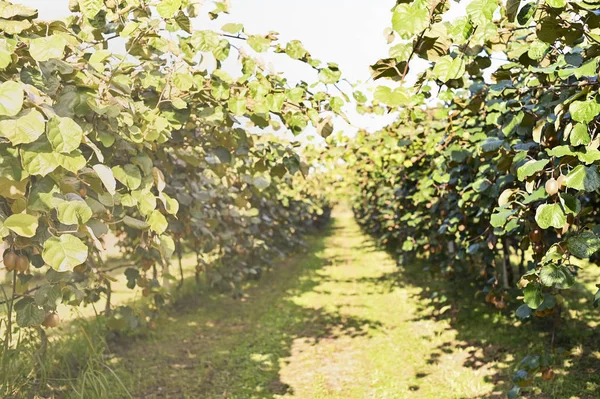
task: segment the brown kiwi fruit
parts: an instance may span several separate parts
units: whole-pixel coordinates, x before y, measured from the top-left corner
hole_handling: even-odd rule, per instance
[[[16,264],[18,257],[14,252],[6,252],[3,257],[3,260],[6,270],[10,272],[11,271],[15,270]]]

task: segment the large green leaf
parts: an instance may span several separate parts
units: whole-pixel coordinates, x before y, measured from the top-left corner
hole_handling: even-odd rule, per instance
[[[58,218],[61,223],[68,225],[85,224],[92,216],[92,210],[82,198],[71,198],[73,199],[63,200],[58,203],[56,207],[58,212]]]
[[[528,177],[532,176],[537,173],[543,170],[546,165],[548,164],[549,160],[547,159],[543,159],[541,160],[531,160],[525,163],[525,164],[518,168],[517,172],[517,176],[518,180],[523,180]]]
[[[268,50],[271,44],[271,40],[263,36],[256,35],[252,35],[248,37],[247,42],[250,47],[257,52],[261,53],[264,52]]]
[[[21,154],[22,165],[27,172],[33,175],[38,175],[45,176],[55,170],[60,165],[55,153],[52,150],[51,145],[47,142],[35,142],[22,147]]]
[[[535,219],[538,225],[543,229],[548,229],[549,227],[562,228],[567,223],[567,218],[560,204],[556,203],[554,204],[543,204],[538,207],[536,211]]]
[[[568,187],[584,191],[590,192],[594,191],[600,187],[600,173],[595,165],[591,166],[577,165],[566,177],[565,185]]]
[[[524,296],[524,303],[532,309],[537,309],[542,303],[544,298],[542,294],[541,289],[538,284],[533,283],[529,283],[523,290]]]
[[[400,87],[392,90],[392,89],[386,86],[378,86],[375,90],[373,95],[374,99],[382,103],[391,107],[396,107],[406,105],[410,102],[411,97],[407,89]]]
[[[156,8],[160,16],[167,18],[171,18],[175,16],[180,8],[181,8],[182,2],[181,0],[161,0],[158,4]]]
[[[139,169],[136,165],[131,164],[127,164],[124,166],[116,166],[112,168],[113,175],[116,179],[131,190],[135,190],[140,186],[141,182],[141,173]]]
[[[85,17],[89,19],[93,19],[102,9],[104,7],[103,0],[79,0],[79,6],[81,10]]]
[[[574,146],[582,145],[586,145],[591,142],[591,138],[588,129],[587,125],[581,123],[577,123],[574,127],[569,136],[570,144]]]
[[[467,14],[476,25],[481,25],[485,26],[488,22],[492,20],[494,12],[498,7],[498,2],[495,0],[473,0],[468,4],[466,8]]]
[[[0,18],[6,19],[10,19],[14,17],[29,18],[37,16],[38,12],[34,9],[29,7],[17,4],[12,4],[3,0],[0,4]]]
[[[38,38],[31,40],[29,48],[30,55],[38,62],[47,61],[51,59],[60,59],[63,57],[66,44],[65,40],[62,36],[56,35]]]
[[[433,70],[433,73],[435,77],[445,83],[446,82],[453,79],[457,79],[463,76],[465,72],[465,61],[460,57],[453,58],[450,56],[444,56],[437,61]]]
[[[54,117],[48,123],[47,136],[54,150],[60,153],[70,153],[79,147],[83,138],[83,131],[79,125],[73,120],[67,117]]]
[[[88,248],[80,239],[73,235],[69,234],[65,234],[58,237],[51,237],[43,244],[42,258],[46,263],[55,269],[61,271],[70,270],[86,261],[88,254]]]
[[[35,141],[44,133],[45,127],[45,121],[43,116],[39,111],[32,109],[24,111],[15,118],[3,120],[0,121],[0,136],[8,139],[14,145],[30,143]]]
[[[587,123],[591,122],[600,112],[600,104],[598,104],[594,98],[590,100],[582,101],[575,101],[571,103],[569,107],[569,111],[573,120],[580,122]]]
[[[320,70],[318,75],[321,82],[325,84],[333,84],[337,82],[341,77],[342,76],[342,72],[335,68],[331,68],[327,67]]]
[[[574,278],[570,271],[565,267],[560,265],[552,264],[547,264],[541,268],[539,275],[541,283],[549,287],[555,287],[561,289],[566,289],[570,287],[574,284]]]
[[[149,215],[156,207],[157,202],[155,197],[153,193],[146,189],[144,190],[136,190],[131,192],[131,196],[137,201],[139,210],[142,215]]]
[[[0,115],[10,116],[14,116],[18,114],[21,110],[23,105],[24,92],[21,84],[17,82],[11,81],[6,81],[0,85]]]
[[[30,297],[25,297],[15,304],[16,320],[17,324],[21,327],[30,327],[39,326],[43,322],[45,317],[45,313],[44,309],[39,306],[35,303],[34,299]]]
[[[423,6],[414,3],[412,4],[399,4],[394,10],[392,18],[392,25],[394,30],[404,39],[408,39],[415,34],[424,30],[429,26],[429,11]]]
[[[150,229],[157,233],[157,234],[161,234],[165,232],[168,226],[168,223],[164,215],[158,210],[154,210],[150,215],[148,219],[148,223],[150,227]]]
[[[567,241],[567,246],[570,253],[579,258],[589,258],[600,249],[600,238],[594,233],[590,231],[583,231],[576,235],[571,237]]]
[[[18,235],[24,237],[32,237],[35,235],[38,225],[38,219],[34,216],[26,214],[13,214],[4,220],[4,226],[12,231]]]

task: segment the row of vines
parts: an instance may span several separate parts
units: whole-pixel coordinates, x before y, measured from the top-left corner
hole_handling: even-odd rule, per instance
[[[293,145],[256,131],[285,129],[298,134],[311,124],[326,135],[331,132],[331,123],[324,113],[338,112],[344,100],[324,93],[324,86],[339,81],[341,73],[335,64],[320,65],[297,40],[279,44],[276,33],[257,35],[246,33],[242,24],[226,24],[219,30],[194,30],[193,21],[206,6],[211,20],[228,11],[227,1],[202,6],[198,0],[70,0],[71,16],[61,21],[40,21],[34,9],[0,0],[0,232],[4,245],[2,273],[7,281],[0,300],[4,308],[0,318],[2,374],[10,368],[23,330],[42,331],[59,324],[58,304],[77,306],[105,300],[109,328],[122,329],[148,324],[153,314],[111,309],[111,283],[118,268],[124,271],[130,289],[138,287],[156,308],[168,301],[169,287],[179,276],[176,259],[189,252],[197,254],[196,278],[205,273],[211,284],[237,292],[240,280],[259,275],[277,256],[298,247],[301,234],[314,225],[327,209],[324,194],[314,195],[313,180],[306,180],[310,168]],[[278,52],[313,68],[319,81],[312,85],[302,82],[292,86],[281,75],[269,72],[251,53]],[[124,259],[116,265],[107,263],[105,237],[112,237]],[[15,395],[15,384],[6,383],[0,396]],[[224,67],[231,58],[239,70]]]
[[[383,108],[398,114],[398,122],[375,134],[359,133],[354,140],[343,140],[337,145],[342,148],[357,187],[354,202],[355,215],[364,228],[397,253],[400,264],[422,258],[429,260],[426,267],[459,284],[466,279],[479,281],[486,300],[500,309],[511,308],[520,320],[570,318],[567,299],[585,259],[597,263],[600,246],[599,190],[600,186],[598,118],[598,56],[600,52],[600,5],[594,2],[558,0],[533,1],[519,0],[474,0],[467,3],[462,17],[450,10],[458,5],[448,0],[399,1],[393,10],[392,29],[387,31],[391,55],[372,66],[374,79],[386,78],[401,83],[379,86],[374,93],[374,103],[360,105],[359,111],[369,112]],[[532,383],[535,374],[552,379],[547,357],[533,354],[523,361],[514,376],[513,397]],[[417,58],[428,61],[431,67],[411,72]],[[590,308],[600,302],[600,292],[588,299]]]

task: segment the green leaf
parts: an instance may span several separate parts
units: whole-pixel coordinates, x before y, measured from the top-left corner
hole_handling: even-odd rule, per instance
[[[576,153],[572,151],[570,147],[567,145],[560,145],[562,146],[557,146],[551,149],[546,149],[546,153],[550,156],[560,157],[567,156],[574,156]]]
[[[532,309],[537,309],[542,303],[544,299],[539,285],[534,283],[530,283],[523,289],[524,297],[524,303]]]
[[[166,211],[170,214],[176,216],[179,210],[179,204],[177,200],[168,196],[168,195],[163,192],[159,193],[159,199],[162,201]]]
[[[175,250],[175,245],[173,239],[169,236],[165,235],[161,235],[160,238],[159,250],[164,257],[166,259],[170,259],[173,254]]]
[[[531,316],[532,314],[531,309],[528,305],[524,304],[522,304],[516,311],[515,313],[516,317],[522,320],[527,318]]]
[[[261,53],[267,51],[269,48],[271,44],[271,40],[263,36],[257,35],[251,35],[247,38],[247,42],[250,47],[257,52]]]
[[[554,8],[562,8],[566,6],[567,1],[565,0],[546,0],[546,3],[550,6]]]
[[[86,166],[86,160],[83,156],[80,150],[75,150],[68,154],[54,153],[55,157],[60,166],[73,173],[77,173]]]
[[[63,57],[66,44],[66,40],[62,36],[56,35],[38,38],[31,40],[29,47],[29,53],[37,62],[47,61],[51,59],[60,59]]]
[[[402,39],[409,39],[414,35],[426,29],[429,25],[429,13],[426,8],[415,3],[411,4],[401,4],[397,5],[393,12],[392,21],[392,28],[398,33]]]
[[[391,107],[396,107],[406,105],[410,102],[410,95],[406,89],[401,87],[397,88],[393,90],[391,88],[384,86],[378,86],[375,90],[373,95],[374,99],[382,103]]]
[[[291,101],[295,103],[299,103],[303,98],[305,93],[305,90],[301,87],[294,87],[296,88],[286,90],[286,97]]]
[[[575,101],[571,103],[569,107],[569,111],[573,120],[580,122],[587,123],[591,122],[600,112],[600,104],[597,103],[595,99],[590,100],[582,101]]]
[[[585,191],[590,192],[594,191],[600,187],[600,175],[596,166],[594,165],[590,166],[578,165],[566,176],[565,184],[567,187]]]
[[[125,216],[123,219],[123,223],[128,226],[135,229],[140,230],[145,230],[149,228],[150,226],[145,222],[141,220],[133,218],[129,216]]]
[[[158,234],[161,234],[165,232],[168,226],[168,223],[164,215],[158,210],[154,210],[151,214],[148,219],[148,223],[150,227],[150,229]]]
[[[574,278],[570,271],[566,267],[553,264],[549,264],[544,266],[543,266],[539,273],[540,281],[543,285],[550,287],[555,287],[561,289],[566,289],[570,287],[574,284]]]
[[[528,177],[532,176],[537,173],[543,170],[546,165],[547,165],[549,161],[547,158],[542,160],[531,160],[525,163],[525,164],[518,168],[517,173],[517,178],[521,181]]]
[[[490,223],[493,227],[495,227],[499,228],[504,226],[508,220],[508,218],[515,212],[511,210],[504,210],[499,212],[491,214]]]
[[[244,28],[242,24],[238,23],[228,23],[224,25],[223,25],[221,29],[223,31],[227,33],[234,34],[236,34],[244,30]]]
[[[110,168],[105,165],[101,164],[95,164],[92,168],[96,173],[109,193],[114,196],[116,192],[116,181],[113,172]]]
[[[570,253],[579,258],[585,259],[590,257],[600,249],[600,238],[594,233],[590,231],[583,231],[577,235],[570,237],[567,241],[567,245]]]
[[[6,20],[0,19],[0,30],[12,35],[19,34],[25,30],[30,28],[33,24],[28,20]]]
[[[303,59],[308,53],[300,41],[296,40],[291,40],[293,41],[288,42],[286,46],[286,54],[290,57],[294,59]]]
[[[538,207],[536,211],[535,219],[540,228],[544,229],[548,229],[549,227],[562,228],[566,224],[567,220],[566,215],[563,210],[560,204],[543,204]]]
[[[79,147],[83,138],[83,131],[79,125],[73,120],[67,117],[54,117],[48,122],[47,129],[47,136],[52,147],[57,152],[66,154],[70,153]]]
[[[587,125],[582,123],[577,123],[574,127],[569,136],[570,144],[574,146],[582,145],[586,145],[591,142],[591,138],[589,133]]]
[[[231,113],[237,116],[243,116],[247,110],[246,105],[246,99],[243,97],[231,97],[228,102],[228,107]]]
[[[52,237],[45,241],[43,246],[42,257],[45,262],[53,268],[59,271],[71,270],[75,267],[85,262],[88,255],[88,248],[80,239],[73,235],[69,234],[65,234],[58,237]]]
[[[58,218],[61,223],[68,225],[74,225],[85,224],[92,216],[92,211],[91,209],[84,200],[78,197],[71,200],[64,200],[58,203],[57,207]]]
[[[576,215],[581,211],[581,204],[580,200],[576,197],[572,195],[565,193],[561,193],[559,197],[562,205],[567,214],[571,214]]]
[[[492,20],[494,12],[498,8],[498,4],[496,0],[475,0],[468,4],[466,8],[467,14],[476,25],[480,25],[484,26]]]
[[[12,81],[6,81],[0,85],[0,115],[11,116],[15,116],[21,111],[23,104],[24,91],[20,83]]]
[[[34,216],[26,214],[13,214],[4,220],[4,226],[12,231],[18,235],[24,237],[32,237],[35,235],[38,225],[38,219]]]
[[[45,306],[55,310],[59,302],[62,298],[62,294],[61,289],[59,285],[43,285],[36,291],[34,297],[35,303],[39,306]]]
[[[463,76],[465,72],[465,64],[464,60],[460,57],[454,58],[454,59],[450,56],[444,56],[439,59],[436,63],[433,69],[433,73],[435,77],[445,83],[450,80],[459,78]]]
[[[520,5],[520,0],[508,0],[506,3],[506,15],[509,22],[514,22],[515,19]]]
[[[44,309],[38,306],[35,302],[33,298],[27,297],[22,299],[17,303],[15,305],[16,316],[16,320],[17,324],[21,327],[32,327],[41,325],[45,318],[45,313]]]
[[[124,166],[116,166],[112,168],[113,175],[116,179],[131,190],[135,190],[140,186],[141,182],[141,173],[138,167],[132,164],[128,164]]]
[[[192,45],[199,51],[206,52],[210,52],[219,47],[220,39],[217,33],[213,31],[207,30],[203,30],[201,31],[195,31],[192,36],[191,41]]]
[[[518,14],[517,19],[518,23],[521,25],[526,25],[533,15],[536,9],[536,3],[526,3],[521,9]]]
[[[81,10],[85,17],[89,19],[93,19],[100,11],[104,7],[103,0],[79,0],[79,6]]]
[[[337,69],[332,69],[328,67],[320,70],[318,76],[320,81],[325,84],[333,84],[337,82],[341,78],[342,74],[342,72]]]
[[[181,7],[182,4],[181,0],[161,0],[156,8],[160,16],[164,18],[171,18],[175,16]]]
[[[21,5],[17,4],[12,4],[3,0],[0,4],[0,18],[6,19],[10,19],[14,17],[18,17],[27,18],[36,17],[38,13],[35,9]]]
[[[0,121],[0,137],[5,137],[14,145],[30,143],[35,141],[44,133],[45,127],[45,121],[43,115],[35,109],[30,109],[23,112],[13,119],[8,119]]]
[[[156,198],[153,193],[146,189],[142,190],[136,190],[131,192],[131,196],[137,201],[139,210],[142,215],[147,215],[151,213],[156,207],[157,201],[156,203]]]
[[[36,211],[49,211],[54,208],[54,200],[60,192],[60,189],[50,177],[39,179],[33,187],[29,194],[28,201],[28,209]]]

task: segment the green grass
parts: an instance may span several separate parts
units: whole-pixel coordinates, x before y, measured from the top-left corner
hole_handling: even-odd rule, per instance
[[[552,326],[545,321],[520,325],[513,316],[514,308],[498,312],[484,301],[477,284],[434,278],[417,262],[399,270],[389,254],[373,245],[373,241],[362,233],[347,209],[338,207],[330,227],[308,239],[307,249],[275,264],[274,270],[263,274],[261,281],[247,283],[242,300],[202,287],[201,293],[191,277],[160,316],[157,329],[139,335],[107,338],[103,319],[78,319],[64,325],[52,339],[43,361],[39,356],[38,332],[22,336],[18,350],[11,351],[11,369],[1,380],[10,380],[11,390],[0,393],[2,397],[23,398],[39,393],[46,398],[300,398],[304,399],[401,398],[501,398],[512,384],[511,377],[518,360],[528,353],[537,353],[551,342]],[[535,380],[536,388],[527,392],[525,397],[546,398],[596,398],[600,387],[600,341],[594,329],[598,326],[596,311],[589,306],[600,269],[589,265],[582,270],[579,284],[565,299],[569,306],[568,317],[555,333],[554,348],[556,378],[552,381]],[[193,258],[185,257],[184,268],[187,276],[193,269]],[[125,290],[116,282],[117,291]],[[143,307],[143,298],[135,299]]]
[[[332,227],[309,240],[308,250],[281,263],[258,282],[249,285],[241,302],[222,295],[182,295],[171,313],[160,322],[157,330],[147,338],[122,342],[114,347],[117,371],[134,396],[140,398],[306,398],[324,399],[343,398],[463,398],[504,397],[504,390],[513,385],[510,380],[516,360],[550,342],[550,330],[543,324],[518,325],[509,309],[503,313],[490,308],[469,284],[433,279],[417,264],[398,271],[393,259],[362,233],[347,210],[338,208]],[[597,272],[595,267],[583,273],[584,284],[569,299],[582,321],[567,321],[555,338],[558,356],[557,377],[551,382],[535,380],[544,390],[529,391],[528,397],[593,398],[600,386],[598,340],[593,328],[595,315],[588,304],[579,304],[581,297],[588,296]]]

